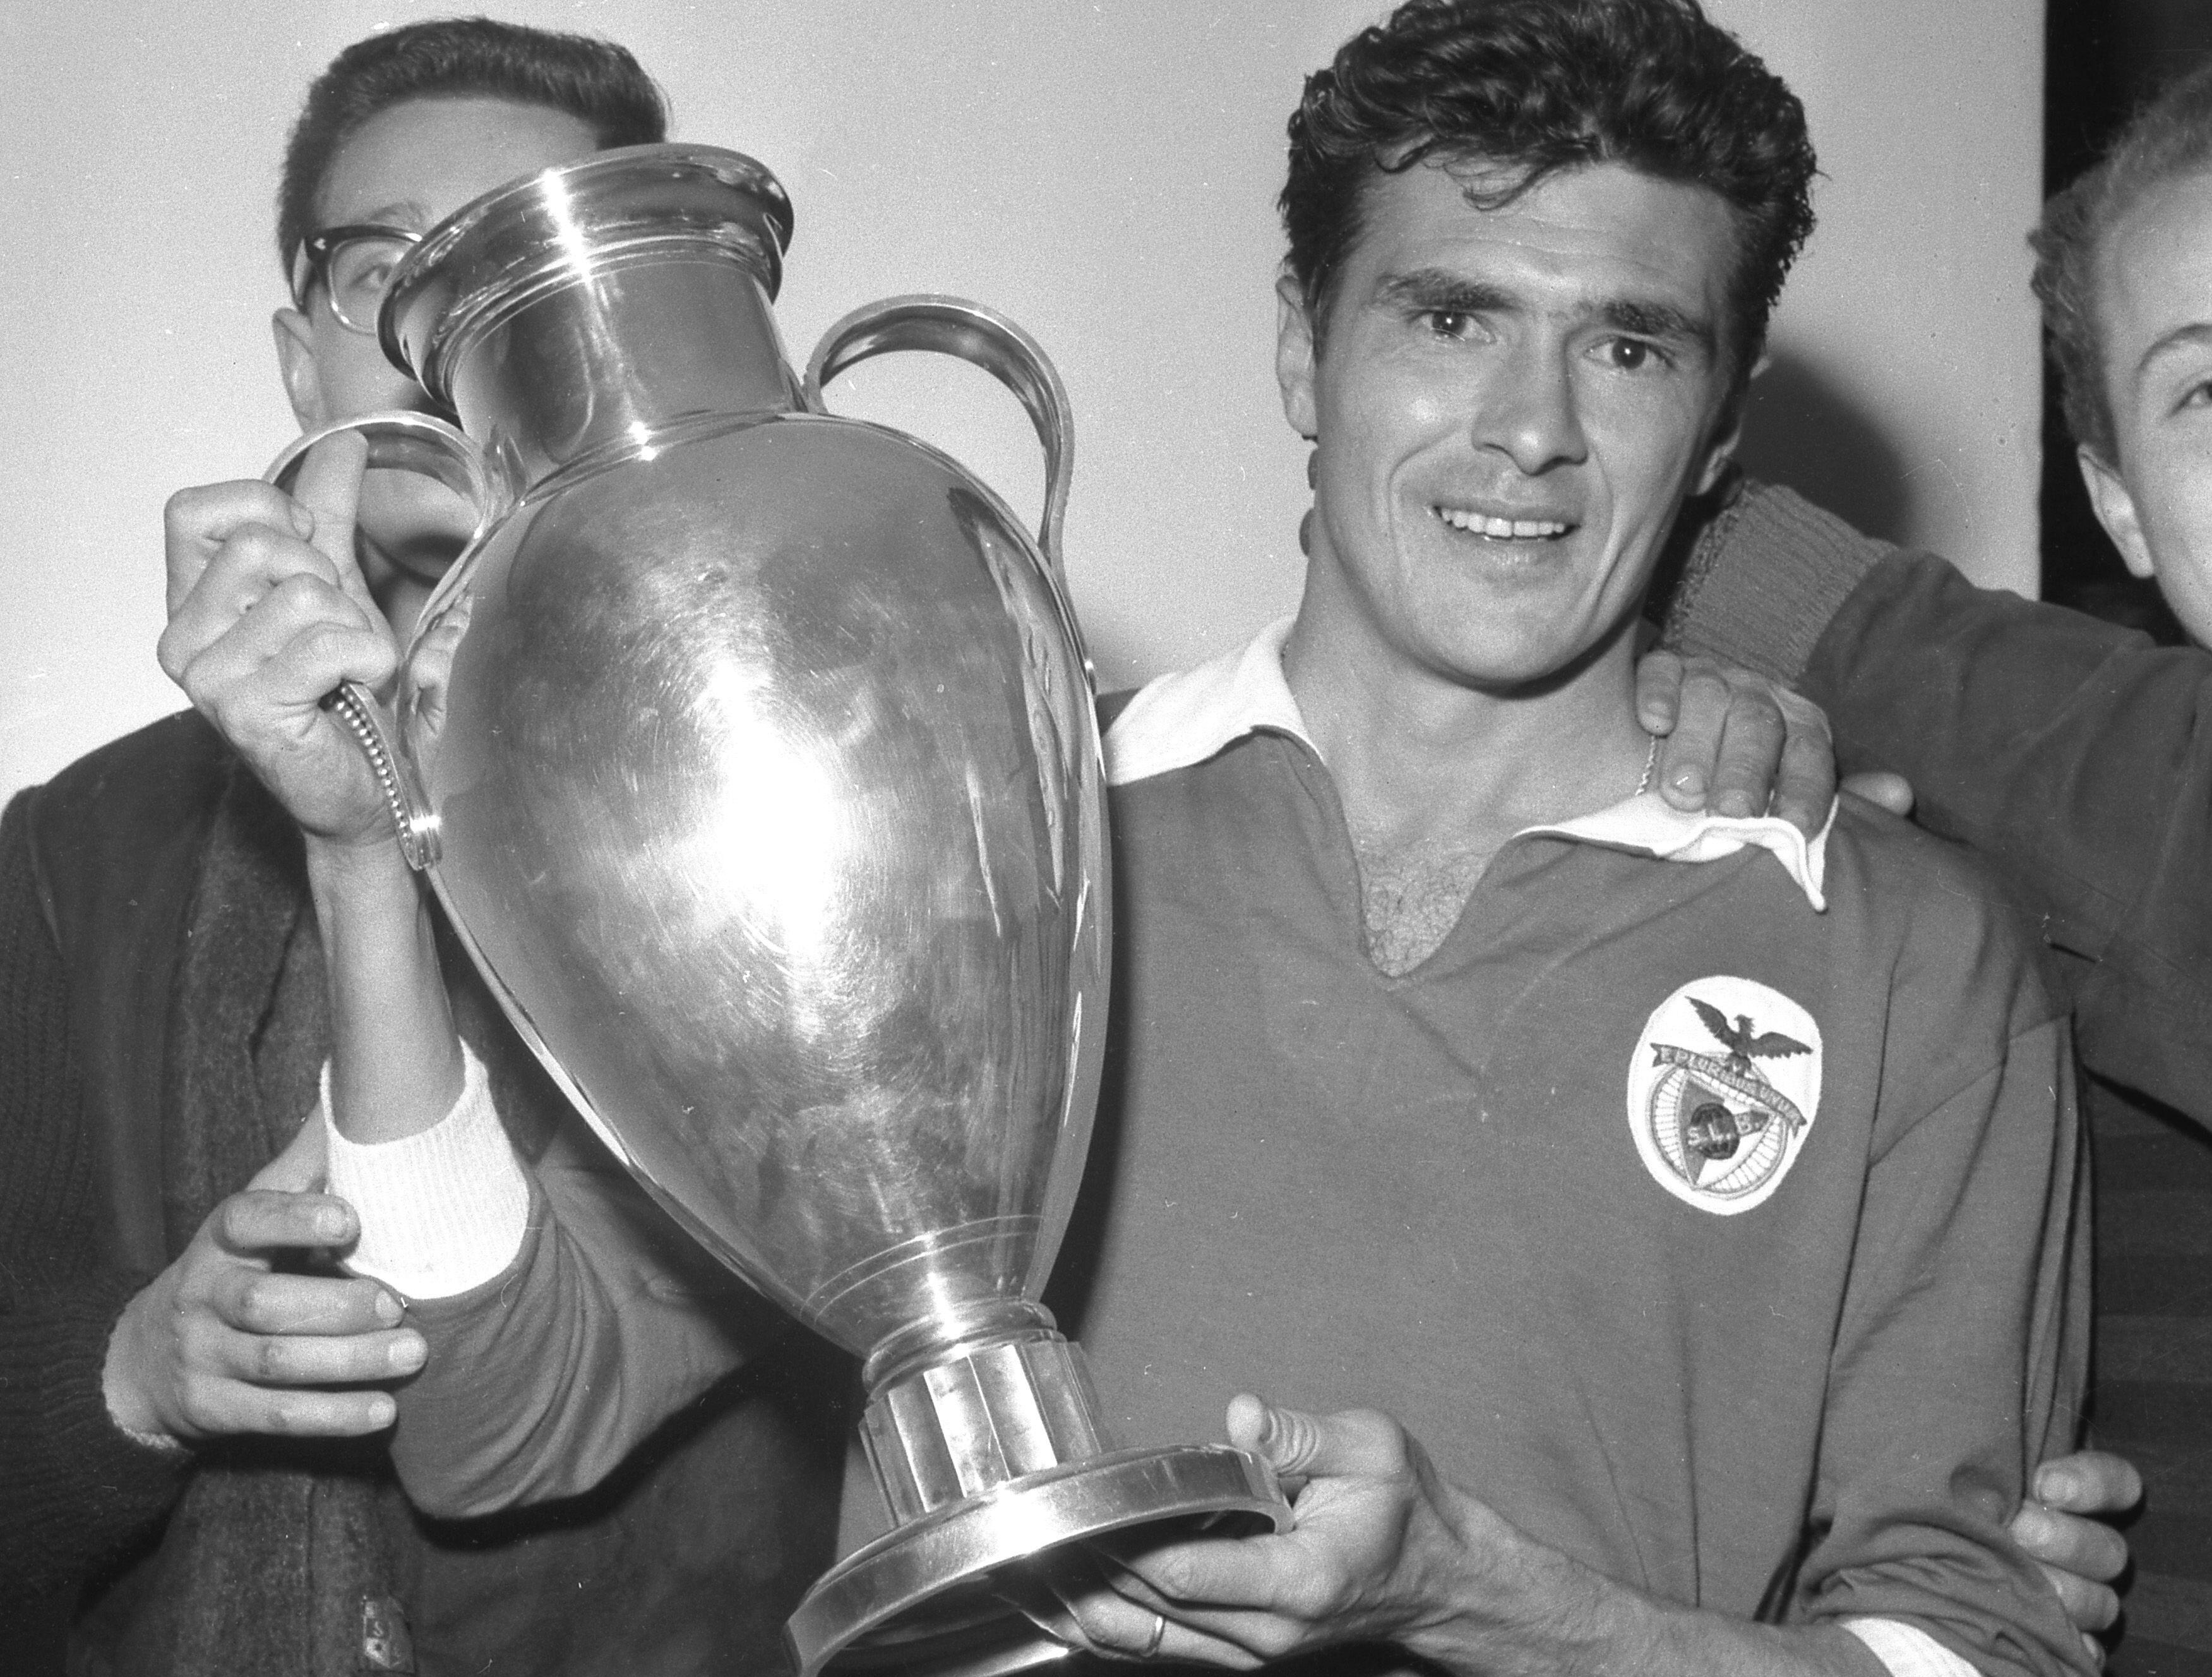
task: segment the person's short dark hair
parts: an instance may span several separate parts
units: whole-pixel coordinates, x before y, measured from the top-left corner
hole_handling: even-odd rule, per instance
[[[2212,169],[2212,64],[2207,64],[2171,85],[2135,117],[2100,162],[2046,202],[2039,228],[2029,237],[2038,260],[2033,280],[2059,371],[2065,419],[2074,437],[2110,464],[2117,465],[2113,420],[2103,368],[2103,343],[2096,298],[2095,268],[2100,247],[2115,223],[2147,194],[2173,179]]]
[[[1787,271],[1814,224],[1809,193],[1817,163],[1799,101],[1762,62],[1705,16],[1696,0],[1408,0],[1382,25],[1361,31],[1340,49],[1331,66],[1312,76],[1289,125],[1290,169],[1279,204],[1289,241],[1289,265],[1319,326],[1334,279],[1359,239],[1364,191],[1378,169],[1394,174],[1425,162],[1480,162],[1501,171],[1496,186],[1469,194],[1479,208],[1499,208],[1558,171],[1615,162],[1657,179],[1706,186],[1731,205],[1740,233],[1725,349],[1739,377],[1754,365]]]
[[[386,108],[414,99],[491,97],[568,113],[592,129],[600,149],[665,140],[668,108],[659,88],[625,48],[605,40],[473,17],[432,20],[372,35],[343,49],[312,85],[287,143],[277,199],[277,244],[289,281],[303,241],[316,230],[317,200],[325,176],[338,151],[366,122]]]

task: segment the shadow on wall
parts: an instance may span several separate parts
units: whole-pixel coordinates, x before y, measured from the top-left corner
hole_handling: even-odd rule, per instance
[[[1787,485],[1867,534],[1900,544],[1905,538],[1911,510],[1911,495],[1901,454],[1867,412],[1811,363],[1782,351],[1752,384],[1737,460],[1753,478]]]

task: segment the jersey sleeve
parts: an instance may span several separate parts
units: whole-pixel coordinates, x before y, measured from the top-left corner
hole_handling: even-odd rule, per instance
[[[1886,1067],[1851,1276],[1835,1339],[1798,1605],[1814,1620],[1881,1618],[1915,1627],[1985,1674],[2087,1671],[2084,1647],[2052,1590],[2006,1533],[2035,1463],[2074,1438],[2086,1375],[2086,1229],[2080,1227],[2075,1077],[2065,1020],[2005,928],[1990,922],[1977,939],[1938,908],[1921,952],[1903,960],[1893,997],[1894,1064]],[[1979,1038],[1994,1045],[1978,1066],[1960,1051]]]
[[[507,1266],[487,1281],[452,1296],[410,1302],[409,1318],[430,1346],[424,1372],[400,1390],[392,1460],[410,1497],[436,1517],[463,1517],[580,1493],[599,1484],[655,1430],[732,1370],[784,1345],[799,1331],[777,1310],[709,1259],[571,1119],[525,1171],[528,1202],[520,1247]]]

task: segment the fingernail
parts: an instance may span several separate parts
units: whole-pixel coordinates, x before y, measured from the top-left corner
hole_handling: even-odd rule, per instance
[[[418,1335],[406,1335],[394,1340],[389,1348],[388,1357],[390,1365],[395,1372],[411,1372],[422,1365],[427,1357],[427,1345]]]
[[[1751,813],[1751,803],[1747,796],[1739,790],[1729,790],[1720,794],[1715,803],[1719,814],[1730,818],[1738,819],[1747,817]]]
[[[396,1404],[388,1395],[378,1394],[372,1397],[368,1407],[372,1430],[380,1430],[392,1425],[396,1417]]]
[[[319,1240],[327,1243],[334,1243],[345,1239],[348,1230],[347,1221],[343,1213],[337,1209],[325,1207],[316,1213],[313,1224],[315,1234]]]
[[[1702,774],[1697,769],[1686,767],[1676,771],[1671,778],[1671,784],[1679,791],[1690,796],[1702,796],[1705,786]]]
[[[290,521],[296,534],[304,539],[312,535],[314,527],[314,516],[306,509],[295,501],[289,508]]]
[[[374,1311],[379,1320],[387,1326],[396,1325],[403,1317],[404,1308],[399,1301],[388,1292],[380,1290],[375,1296]]]
[[[2078,1488],[2071,1474],[2064,1470],[2045,1469],[2038,1473],[2037,1495],[2045,1502],[2063,1502],[2069,1500],[2076,1495]]]

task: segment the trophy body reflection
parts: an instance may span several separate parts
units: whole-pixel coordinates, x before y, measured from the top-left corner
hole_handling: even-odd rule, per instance
[[[392,796],[404,839],[508,1015],[599,1135],[679,1223],[750,1283],[866,1363],[865,1448],[896,1525],[821,1580],[789,1625],[803,1671],[938,1667],[1007,1672],[1056,1654],[997,1594],[1000,1570],[1057,1543],[1165,1518],[1287,1524],[1267,1467],[1226,1446],[1117,1450],[1100,1424],[1081,1356],[1037,1302],[1080,1179],[1105,1026],[1110,913],[1101,764],[1088,671],[1056,570],[1071,432],[1059,381],[1030,339],[989,311],[942,298],[890,299],[833,327],[801,382],[786,363],[770,315],[791,211],[772,176],[735,153],[672,145],[611,152],[501,188],[434,229],[396,276],[380,320],[386,350],[459,414],[465,435],[419,417],[364,422],[374,464],[428,470],[477,501],[479,533],[425,608],[399,698],[397,751],[359,692],[341,698]],[[954,352],[993,372],[1028,408],[1048,457],[1043,531],[1033,540],[990,490],[925,442],[823,412],[820,384],[860,358],[899,348]]]

